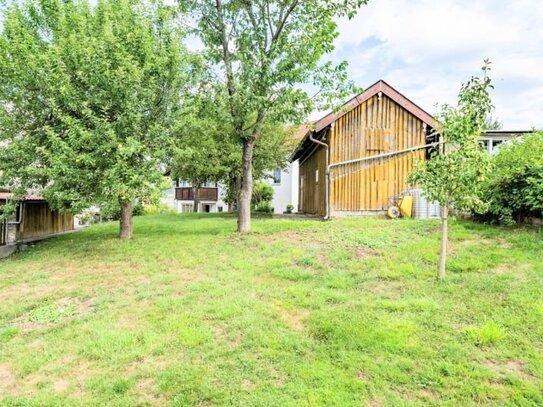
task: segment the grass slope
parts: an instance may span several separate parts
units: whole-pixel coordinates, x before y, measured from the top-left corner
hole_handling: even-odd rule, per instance
[[[129,243],[117,240],[117,224],[104,224],[39,244],[0,263],[0,404],[25,406],[66,405],[132,405],[343,406],[476,405],[543,405],[543,240],[540,233],[523,229],[502,229],[462,222],[452,224],[452,247],[447,281],[439,284],[434,278],[438,246],[438,223],[431,221],[394,221],[374,219],[345,219],[324,223],[319,221],[258,219],[254,223],[255,233],[242,237],[235,235],[233,217],[188,215],[143,216],[135,220],[135,239]]]

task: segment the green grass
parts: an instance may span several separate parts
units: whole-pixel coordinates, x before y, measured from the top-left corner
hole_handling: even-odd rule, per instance
[[[235,220],[228,216],[158,215],[135,218],[135,240],[123,243],[116,238],[117,224],[99,224],[83,231],[42,242],[0,263],[0,405],[21,406],[109,405],[114,406],[157,405],[192,406],[313,406],[524,405],[543,406],[543,240],[540,232],[528,229],[494,228],[468,222],[453,222],[448,279],[441,284],[434,279],[439,243],[439,224],[433,221],[350,219],[322,222],[313,220],[255,219],[253,234],[241,237],[234,234]]]

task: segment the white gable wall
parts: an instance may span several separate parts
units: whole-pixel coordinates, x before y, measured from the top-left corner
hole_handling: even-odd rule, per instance
[[[281,171],[281,178],[280,183],[274,183],[273,177],[265,179],[274,188],[274,197],[272,203],[274,209],[274,213],[281,214],[286,211],[287,205],[292,204],[294,207],[293,213],[298,211],[298,195],[299,191],[298,187],[299,169],[299,161],[292,162],[285,169]]]

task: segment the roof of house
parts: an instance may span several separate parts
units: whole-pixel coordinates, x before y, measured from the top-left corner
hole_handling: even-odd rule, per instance
[[[516,137],[524,134],[533,133],[533,130],[518,130],[514,131],[506,130],[487,130],[480,136],[485,137]]]
[[[34,194],[30,194],[26,196],[21,200],[28,201],[44,201],[44,198],[38,195]],[[13,199],[14,195],[13,193],[5,192],[0,192],[0,200],[6,200]]]
[[[385,95],[416,117],[424,123],[433,128],[437,125],[434,117],[383,80],[379,80],[364,91],[348,101],[336,112],[329,113],[320,119],[316,121],[310,126],[301,140],[298,147],[292,156],[292,160],[299,158],[299,153],[311,132],[317,133],[326,128],[353,109],[357,107],[372,97],[381,93]]]

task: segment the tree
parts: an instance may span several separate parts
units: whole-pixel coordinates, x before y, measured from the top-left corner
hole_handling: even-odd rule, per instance
[[[490,114],[490,116],[488,116],[486,121],[485,124],[485,130],[491,130],[489,131],[496,130],[502,130],[503,126],[502,122],[497,119],[493,118]]]
[[[173,132],[174,138],[169,165],[173,178],[189,181],[195,190],[205,182],[219,182],[226,186],[226,195],[224,199],[232,210],[237,209],[237,195],[241,173],[241,151],[233,138],[225,136],[232,132],[229,120],[229,113],[223,97],[216,86],[210,86],[204,83],[196,93],[189,98],[180,113]],[[270,170],[285,167],[289,156],[297,141],[294,137],[295,127],[267,121],[264,125],[259,141],[254,150],[253,163],[253,174],[255,179],[263,178]],[[195,193],[195,201],[199,200]],[[208,76],[204,73],[203,78]]]
[[[352,84],[346,80],[346,63],[335,66],[330,63],[318,64],[322,57],[333,50],[333,43],[337,35],[336,18],[344,16],[351,17],[366,0],[267,0],[256,2],[244,0],[191,0],[180,2],[197,26],[195,30],[203,42],[207,59],[213,65],[223,89],[227,103],[232,138],[241,149],[239,193],[238,232],[248,232],[251,227],[250,206],[253,184],[255,148],[259,145],[266,123],[298,123],[318,105],[323,108],[336,98],[342,98],[354,91]],[[315,85],[320,90],[313,99],[301,86],[308,83]]]
[[[484,74],[482,78],[473,77],[461,87],[457,107],[444,105],[438,118],[439,125],[438,130],[441,137],[442,145],[439,151],[433,153],[430,159],[419,164],[409,176],[409,182],[414,185],[418,184],[423,190],[425,195],[429,200],[439,202],[441,209],[441,247],[438,268],[438,279],[444,279],[445,275],[448,235],[448,218],[452,208],[459,211],[481,208],[486,205],[481,198],[482,184],[490,170],[490,158],[487,152],[480,147],[478,139],[485,129],[486,119],[492,109],[489,91],[492,87],[490,78],[488,74],[490,70],[490,62],[486,60],[482,69]]]
[[[182,86],[189,82],[188,56],[182,45],[182,34],[175,21],[175,11],[160,4],[134,0],[28,0],[22,4],[14,3],[6,9],[0,41],[0,142],[3,147],[0,151],[1,184],[7,186],[19,197],[36,188],[53,208],[77,212],[94,204],[109,205],[116,202],[120,207],[120,238],[132,238],[132,205],[135,200],[145,198],[159,185],[161,180],[160,159],[167,148],[171,114],[178,108]]]
[[[173,138],[169,164],[172,178],[190,182],[193,189],[194,201],[194,212],[198,210],[199,201],[198,190],[205,182],[220,182],[226,179],[230,171],[230,165],[235,150],[229,138],[225,137],[227,120],[224,116],[224,111],[212,96],[213,90],[208,88],[192,95],[178,115],[172,134]]]

